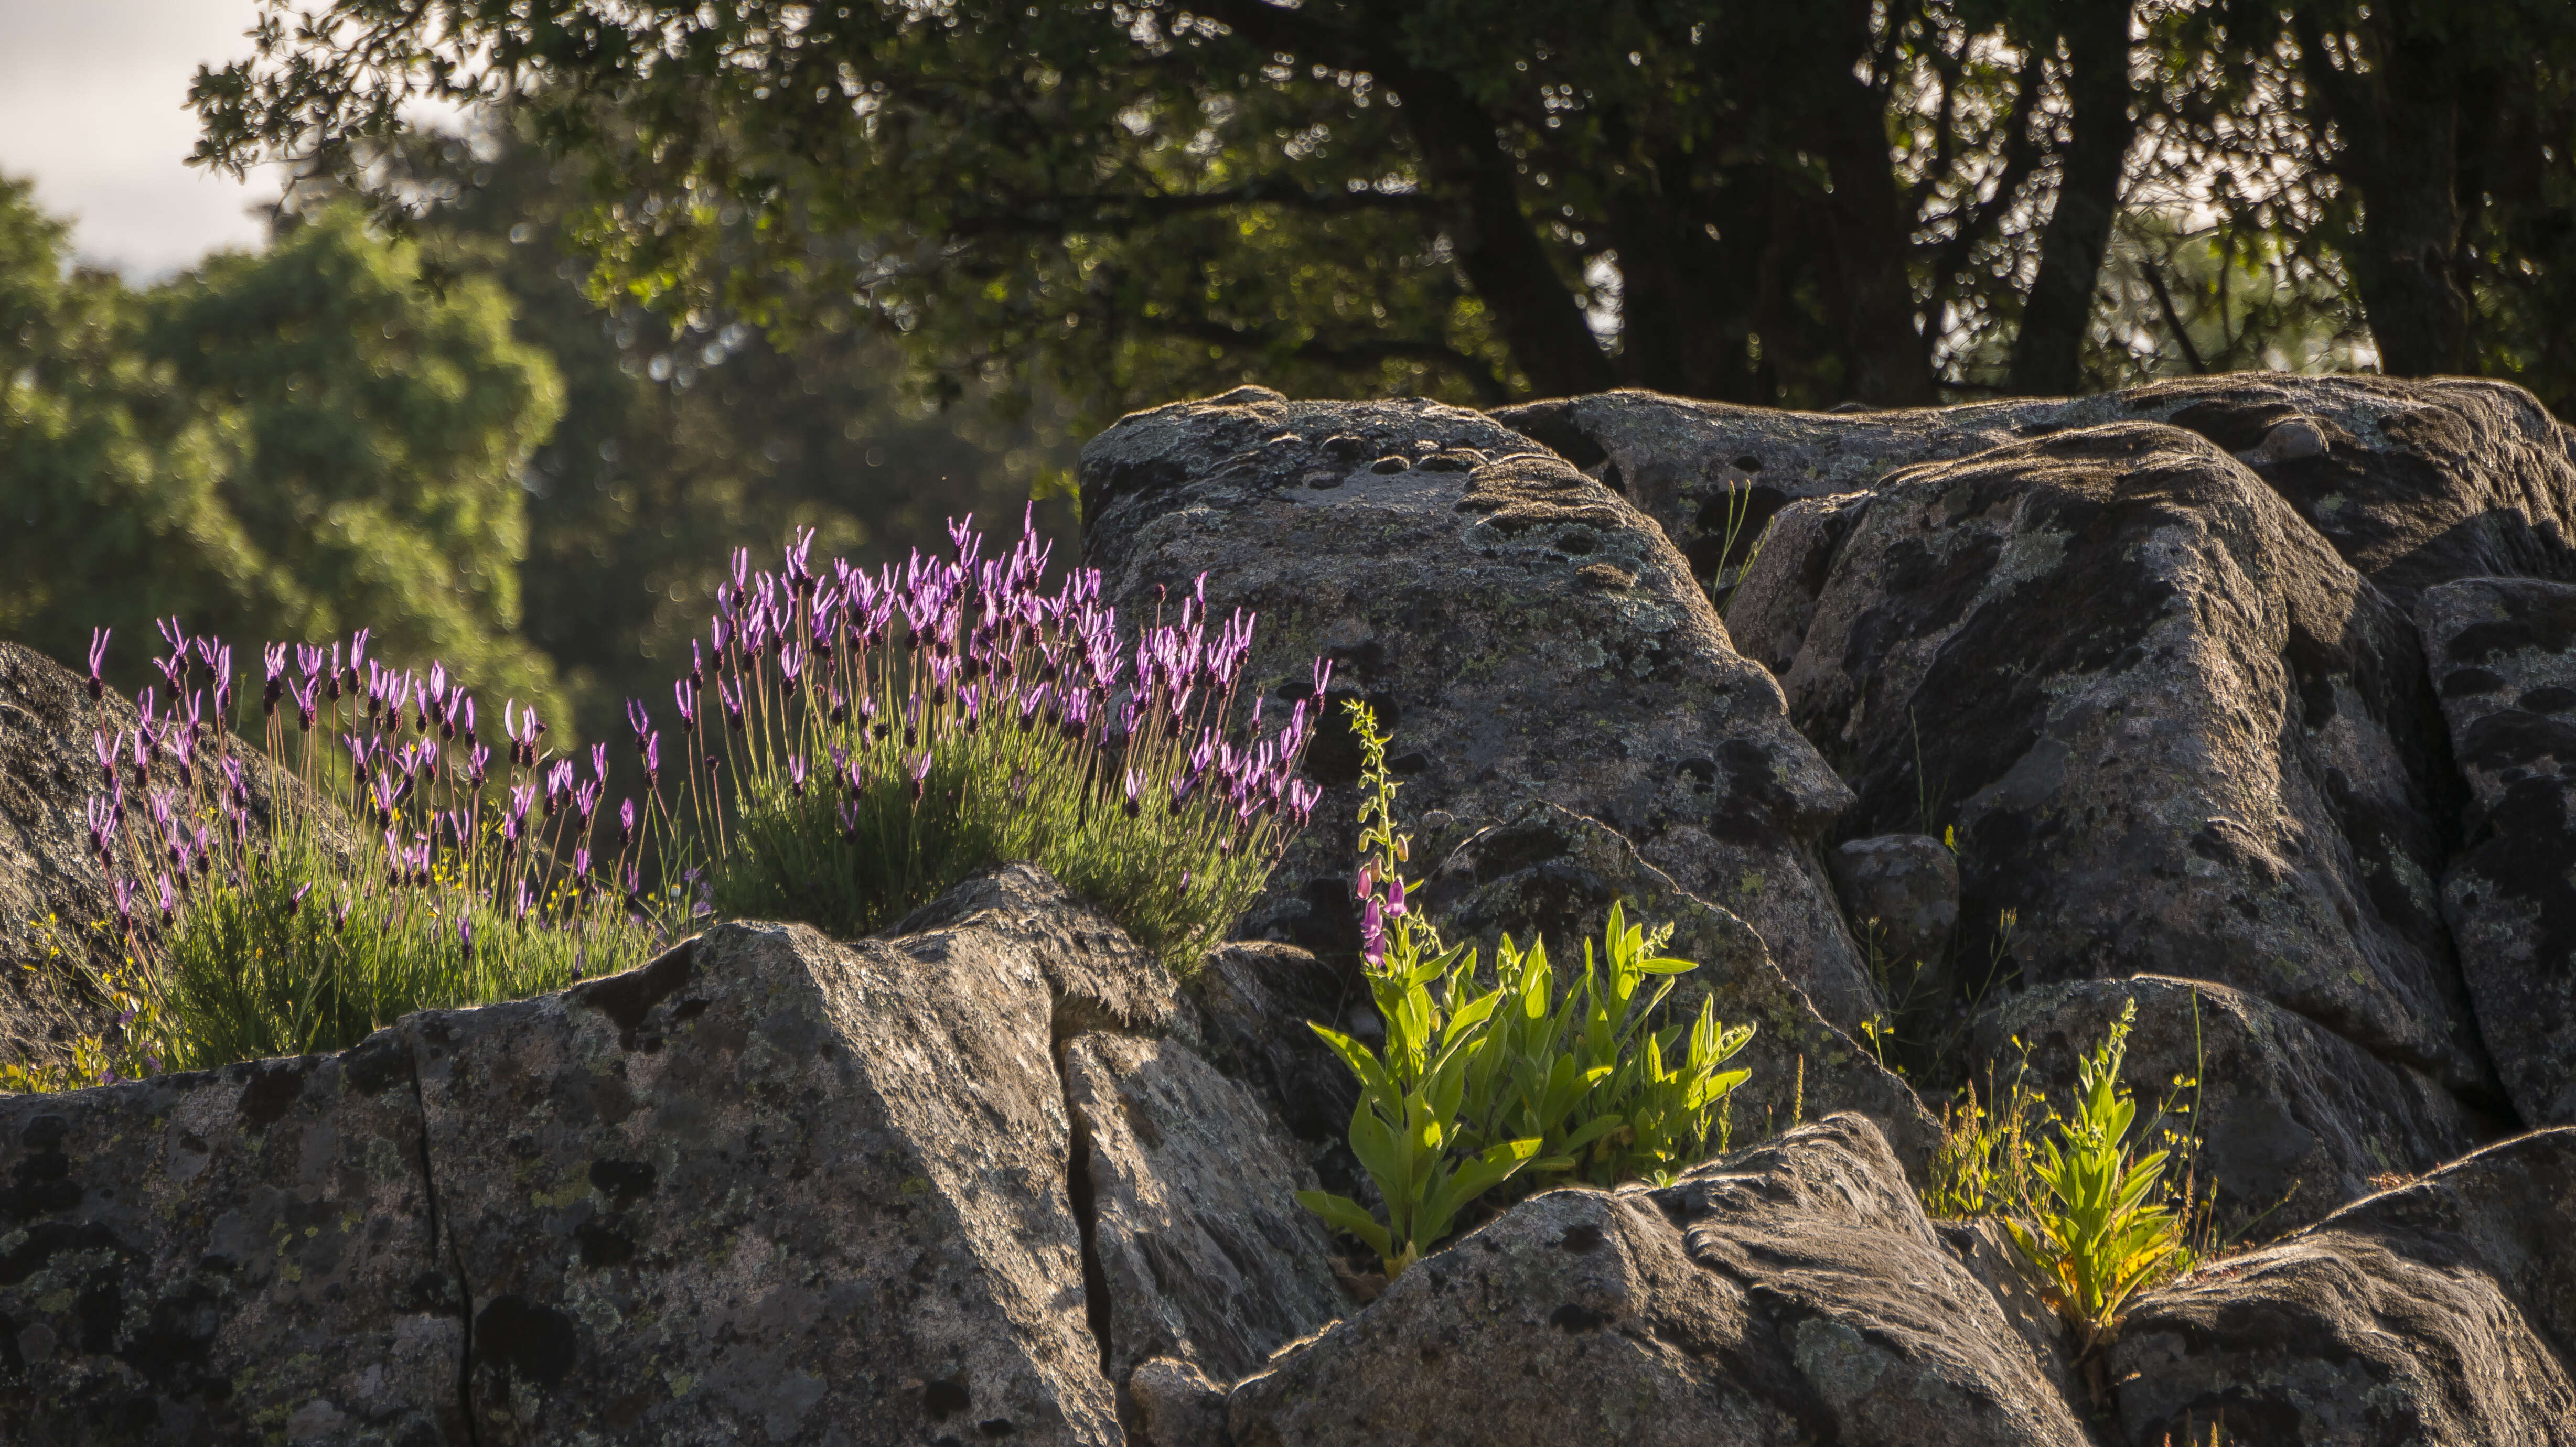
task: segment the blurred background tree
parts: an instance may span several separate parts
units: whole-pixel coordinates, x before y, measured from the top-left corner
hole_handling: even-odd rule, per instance
[[[266,638],[317,638],[371,625],[387,654],[446,658],[486,688],[555,703],[552,664],[517,635],[526,523],[516,471],[563,412],[553,363],[512,336],[509,300],[489,279],[464,279],[436,294],[420,286],[417,247],[369,237],[363,210],[347,204],[315,213],[260,255],[224,255],[166,285],[136,294],[107,275],[64,271],[63,229],[28,206],[23,186],[0,187],[0,308],[21,322],[1,343],[12,380],[0,405],[0,516],[11,520],[0,549],[13,584],[0,598],[0,628],[61,659],[81,656],[94,624],[123,632],[122,677],[139,682],[154,618],[180,612],[194,631],[218,631],[246,647]]]
[[[267,0],[250,59],[196,78],[203,164],[294,163],[272,246],[144,291],[64,266],[62,234],[13,188],[0,193],[0,520],[0,554],[14,569],[0,628],[70,657],[95,619],[128,629],[171,609],[243,636],[376,625],[406,651],[443,651],[492,686],[551,692],[593,738],[679,666],[730,547],[772,548],[795,526],[866,560],[892,557],[970,508],[992,524],[1062,478],[1078,440],[1128,408],[1257,381],[1300,395],[1425,395],[1472,405],[1626,384],[1767,406],[1898,405],[2127,386],[2153,377],[2251,367],[2489,374],[2576,404],[2576,356],[2558,319],[2576,299],[2576,24],[2563,0],[1483,0],[1089,0],[984,8],[910,0]],[[422,101],[468,118],[462,136],[406,127]]]
[[[1690,395],[1786,405],[1907,404],[2000,391],[2071,392],[2228,357],[2309,355],[2242,334],[2274,317],[2401,374],[2508,374],[2555,399],[2570,387],[2550,305],[2575,266],[2567,206],[2576,26],[2562,0],[1607,0],[1099,0],[1006,7],[770,0],[338,0],[299,23],[276,1],[254,57],[198,79],[204,160],[226,166],[284,154],[354,182],[413,101],[515,106],[550,150],[584,166],[590,203],[575,229],[600,289],[678,317],[723,314],[778,332],[880,325],[927,377],[1053,390],[1093,425],[1136,403],[1258,379],[1300,393],[1422,392],[1473,402],[1637,384]],[[2240,314],[2241,288],[2205,297],[2150,257],[2154,235],[2217,246],[2211,278],[2253,263],[2278,293]],[[2215,325],[2243,342],[2214,352],[2182,334]],[[2103,282],[2116,251],[2134,285]]]

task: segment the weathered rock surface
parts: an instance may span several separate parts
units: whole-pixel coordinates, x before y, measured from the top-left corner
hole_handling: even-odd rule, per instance
[[[1612,825],[1690,891],[1739,914],[1768,940],[1783,972],[1827,1001],[1867,984],[1812,847],[1851,796],[1788,722],[1770,677],[1735,654],[1684,560],[1647,515],[1518,434],[1481,415],[1426,403],[1292,403],[1257,388],[1133,415],[1089,443],[1080,466],[1087,553],[1124,613],[1150,613],[1160,590],[1185,589],[1204,572],[1213,611],[1255,610],[1261,624],[1246,679],[1280,703],[1310,691],[1309,663],[1320,654],[1336,660],[1335,697],[1367,697],[1396,738],[1391,765],[1406,778],[1409,809],[1496,818],[1531,794]],[[1347,904],[1357,752],[1339,732],[1308,755],[1327,796],[1246,932],[1347,949],[1355,943]]]
[[[1645,1446],[1710,1443],[2083,1444],[2085,1435],[1996,1301],[1932,1230],[1882,1136],[1865,1120],[1844,1114],[1701,1166],[1667,1189],[1560,1190],[1532,1198],[1403,1274],[1376,1302],[1288,1353],[1231,1392],[1228,1418],[1236,1447],[1383,1442],[1514,1447],[1608,1440]]]
[[[2122,1442],[2149,1447],[2222,1421],[2229,1441],[2275,1444],[2576,1443],[2576,1382],[2568,1371],[2568,1343],[2576,1341],[2576,1254],[2569,1251],[2571,1212],[2576,1212],[2576,1129],[2536,1132],[2483,1150],[2424,1179],[2353,1204],[2296,1237],[2248,1255],[2230,1258],[2136,1300],[2110,1360]]]
[[[1331,1246],[1319,1222],[1294,1197],[1317,1182],[1270,1124],[1256,1099],[1177,1042],[1095,1031],[1069,1042],[1064,1051],[1064,1088],[1079,1134],[1093,1245],[1106,1286],[1107,1372],[1121,1384],[1145,1361],[1166,1357],[1221,1382],[1247,1375],[1278,1347],[1324,1325],[1347,1307],[1331,1275]]]
[[[1498,824],[1469,830],[1430,873],[1422,894],[1426,906],[1452,940],[1475,939],[1488,957],[1506,932],[1522,947],[1544,938],[1561,979],[1580,972],[1586,940],[1598,947],[1610,906],[1622,902],[1631,924],[1675,927],[1666,953],[1698,963],[1699,969],[1673,977],[1675,988],[1664,1009],[1667,1023],[1688,1020],[1713,996],[1722,1022],[1757,1027],[1732,1064],[1753,1073],[1730,1097],[1732,1138],[1745,1142],[1840,1109],[1866,1115],[1885,1133],[1909,1172],[1921,1172],[1937,1137],[1937,1125],[1908,1087],[1833,1025],[1773,963],[1760,937],[1738,917],[1687,893],[1614,830],[1551,804],[1530,800]]]
[[[1493,415],[1607,481],[1656,519],[1706,579],[1742,562],[1771,516],[1799,500],[1873,489],[1901,467],[1957,459],[2012,441],[2116,421],[2160,421],[2198,433],[2248,465],[2351,564],[2405,606],[2431,584],[2471,576],[2514,575],[2576,581],[2576,481],[2565,430],[2522,388],[2481,380],[2248,374],[2174,380],[2083,399],[2014,399],[1959,407],[1846,414],[1784,412],[1626,391],[1507,407]]]
[[[2459,847],[2443,879],[2443,902],[2478,1025],[2515,1109],[2528,1125],[2576,1124],[2576,877],[2576,673],[2576,586],[2532,580],[2475,579],[2432,587],[2418,604],[2417,619],[2448,727],[2452,755],[2469,788]]]
[[[1382,1039],[1382,1029],[1354,954],[1339,967],[1298,946],[1272,941],[1241,941],[1219,947],[1183,986],[1184,1009],[1173,1031],[1213,1066],[1254,1093],[1271,1120],[1284,1129],[1329,1190],[1350,1196],[1360,1177],[1346,1145],[1346,1131],[1357,1096],[1357,1082],[1306,1022],[1318,1022],[1374,1044]]]
[[[53,1096],[0,1096],[0,1442],[60,1444],[290,1440],[320,1443],[460,1443],[470,1440],[456,1393],[465,1328],[457,1286],[435,1239],[436,1206],[423,1173],[422,1115],[407,1042],[389,1030],[338,1056],[259,1062]]]
[[[530,1440],[694,1441],[724,1438],[904,1443],[973,1434],[1066,1443],[1116,1439],[1113,1397],[1086,1314],[1081,1233],[1068,1187],[1071,1128],[1050,1048],[1064,959],[1142,983],[1161,967],[1120,937],[1124,968],[1099,956],[1098,920],[1024,865],[987,879],[936,928],[844,946],[801,926],[723,925],[643,969],[528,1002],[413,1017],[442,1229],[475,1315],[469,1394],[479,1427]],[[1111,1009],[1129,990],[1116,980],[1088,1005]]]
[[[290,1439],[301,1442],[706,1441],[912,1443],[952,1438],[1114,1443],[1122,1435],[1090,1289],[1058,1030],[1084,1029],[1067,1053],[1093,1115],[1083,1197],[1102,1201],[1133,1330],[1231,1371],[1334,1309],[1319,1234],[1293,1203],[1296,1172],[1251,1096],[1174,1046],[1096,1031],[1149,1029],[1172,1018],[1175,994],[1160,964],[1037,871],[1017,865],[967,884],[893,936],[840,945],[800,926],[724,924],[639,969],[530,1001],[410,1016],[353,1051],[44,1097],[0,1095],[0,1440],[79,1441]]]
[[[1857,491],[1796,500],[1777,512],[1757,554],[1730,577],[1724,596],[1724,613],[1733,643],[1742,654],[1763,664],[1777,675],[1786,675],[1793,667],[1842,544],[1867,509],[1875,494]]]
[[[1886,982],[1892,1004],[1922,1006],[1947,1003],[1953,988],[1947,948],[1958,918],[1959,878],[1955,857],[1939,839],[1923,835],[1895,834],[1847,841],[1826,854],[1828,869],[1846,909],[1862,936],[1864,952],[1876,954],[1878,975]]]
[[[1958,827],[1964,953],[1987,954],[2002,911],[2019,912],[2011,950],[2029,982],[2160,973],[2225,982],[2275,1001],[2456,1090],[2486,1090],[2490,1076],[2460,989],[2434,883],[2442,861],[2441,726],[2412,626],[2243,465],[2201,438],[2167,426],[2124,423],[2060,433],[1901,473],[1883,484],[1841,550],[1785,682],[1794,716],[1860,792],[1853,832]]]
[[[2250,993],[2210,982],[2144,975],[2124,980],[2067,981],[2027,991],[1977,1022],[1977,1057],[1993,1061],[1997,1086],[2009,1089],[2024,1046],[2035,1081],[2072,1081],[2081,1056],[2098,1047],[2128,1001],[2139,1007],[2122,1072],[2140,1106],[2138,1133],[2145,1137],[2160,1103],[2190,1111],[2167,1125],[2201,1131],[2198,1189],[2218,1188],[2219,1223],[2232,1235],[2251,1221],[2258,1241],[2298,1229],[2377,1189],[2374,1179],[2416,1175],[2466,1154],[2493,1132],[2433,1081],[2403,1066],[2382,1062],[2320,1026]]]

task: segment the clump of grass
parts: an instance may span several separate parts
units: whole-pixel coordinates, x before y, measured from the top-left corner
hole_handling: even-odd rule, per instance
[[[268,644],[257,705],[229,647],[213,637],[190,638],[175,618],[161,625],[170,652],[154,662],[169,692],[138,691],[134,725],[112,728],[103,705],[106,633],[95,636],[90,664],[99,788],[88,803],[89,841],[115,892],[119,962],[85,985],[117,1011],[115,1026],[50,1057],[0,1069],[0,1089],[57,1089],[253,1058],[342,1049],[406,1013],[537,993],[640,962],[685,910],[676,898],[647,899],[642,881],[660,812],[651,796],[602,809],[611,766],[601,746],[582,765],[542,749],[537,710],[504,706],[507,756],[497,772],[471,694],[434,662],[425,676],[366,658],[368,633],[325,646]],[[268,788],[263,810],[253,810],[254,753],[229,724],[256,725]],[[658,738],[638,737],[648,780],[657,769]],[[593,852],[613,816],[617,847]]]
[[[1250,904],[1321,794],[1294,772],[1313,730],[1304,700],[1265,733],[1258,699],[1244,716],[1237,694],[1255,623],[1243,612],[1214,624],[1199,587],[1124,643],[1095,569],[1072,570],[1052,592],[1041,589],[1050,549],[1030,530],[1004,558],[984,559],[982,538],[966,524],[952,524],[953,557],[867,573],[837,559],[820,571],[809,561],[810,533],[787,551],[780,572],[753,572],[739,552],[698,662],[674,687],[690,746],[684,795],[718,910],[726,915],[799,918],[844,935],[879,930],[981,867],[1031,860],[1101,909],[1178,973],[1191,970]],[[1312,698],[1320,702],[1330,669],[1317,663]]]

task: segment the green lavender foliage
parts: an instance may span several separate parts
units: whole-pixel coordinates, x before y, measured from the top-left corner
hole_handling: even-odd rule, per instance
[[[1598,956],[1587,940],[1583,976],[1561,990],[1541,942],[1524,952],[1504,939],[1490,986],[1480,982],[1475,948],[1443,944],[1436,926],[1408,904],[1409,837],[1396,829],[1395,782],[1385,764],[1386,743],[1365,703],[1347,705],[1363,753],[1362,866],[1354,893],[1363,906],[1363,957],[1386,1037],[1377,1051],[1337,1031],[1311,1024],[1361,1083],[1348,1138],[1385,1206],[1384,1221],[1356,1200],[1319,1191],[1299,1192],[1300,1203],[1376,1251],[1391,1278],[1449,1235],[1464,1210],[1498,1187],[1531,1188],[1576,1175],[1603,1186],[1643,1176],[1660,1179],[1704,1156],[1713,1129],[1724,1148],[1726,1099],[1750,1074],[1721,1068],[1751,1037],[1751,1026],[1722,1027],[1709,1000],[1690,1022],[1649,1030],[1677,975],[1697,966],[1655,954],[1669,931],[1647,932],[1613,907]]]

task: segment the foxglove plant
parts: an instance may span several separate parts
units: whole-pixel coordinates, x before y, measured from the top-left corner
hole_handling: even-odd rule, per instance
[[[1129,639],[1102,598],[1099,571],[1077,568],[1045,587],[1051,547],[1029,528],[1005,556],[988,557],[970,519],[949,526],[954,555],[864,571],[841,559],[816,567],[808,531],[787,549],[778,572],[752,570],[748,552],[736,552],[702,651],[673,688],[686,744],[677,788],[723,915],[801,918],[846,935],[879,929],[981,867],[1028,859],[1101,908],[1176,971],[1191,970],[1258,893],[1292,833],[1307,822],[1321,792],[1295,772],[1318,719],[1303,700],[1265,730],[1260,699],[1237,707],[1255,619],[1239,610],[1220,623],[1208,615],[1204,581]],[[1311,699],[1321,702],[1330,666],[1317,661]]]
[[[615,861],[597,873],[587,867],[597,802],[609,776],[604,752],[591,755],[589,779],[575,783],[573,762],[540,752],[537,710],[505,706],[511,753],[499,772],[478,732],[475,698],[436,661],[424,677],[368,657],[369,632],[323,646],[271,644],[261,650],[258,700],[233,670],[233,649],[168,619],[159,626],[169,651],[153,661],[162,686],[138,691],[133,724],[118,727],[101,704],[93,739],[99,783],[86,808],[90,846],[111,881],[124,967],[111,979],[89,982],[119,1008],[115,1039],[80,1042],[72,1080],[23,1069],[2,1084],[68,1084],[345,1047],[405,1012],[541,993],[578,979],[580,959],[609,971],[640,962],[682,911],[641,893],[658,813],[648,792],[642,829],[627,803]],[[93,637],[91,683],[101,701],[107,633]],[[267,768],[257,769],[243,735],[258,738]],[[270,779],[265,799],[254,799],[254,771]]]

